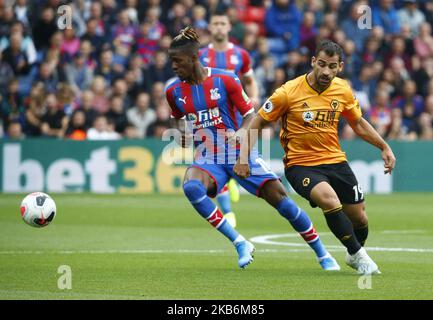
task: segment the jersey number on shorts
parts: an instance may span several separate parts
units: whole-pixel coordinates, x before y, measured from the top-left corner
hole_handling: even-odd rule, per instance
[[[353,189],[355,194],[355,202],[359,202],[357,201],[362,200],[364,199],[364,194],[363,194],[361,186],[359,184],[354,186],[353,185]]]

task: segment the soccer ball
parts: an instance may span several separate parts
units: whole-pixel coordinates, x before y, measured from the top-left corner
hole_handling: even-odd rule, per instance
[[[54,218],[56,214],[56,205],[53,199],[48,195],[44,193],[40,192],[35,192],[26,196],[22,201],[20,211],[21,209],[21,215],[23,219],[28,225],[39,228],[44,227],[50,224]]]

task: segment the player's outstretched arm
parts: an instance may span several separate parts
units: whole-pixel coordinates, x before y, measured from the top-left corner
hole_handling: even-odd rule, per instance
[[[241,145],[240,155],[233,169],[234,173],[243,179],[249,177],[250,173],[250,170],[248,162],[249,156],[252,149],[257,142],[259,134],[261,131],[268,123],[260,114],[256,114],[247,129],[242,142]]]
[[[349,122],[350,125],[356,134],[364,140],[380,149],[382,152],[382,159],[384,160],[385,174],[387,173],[391,174],[391,173],[395,166],[396,159],[391,148],[379,134],[363,117],[355,121]]]

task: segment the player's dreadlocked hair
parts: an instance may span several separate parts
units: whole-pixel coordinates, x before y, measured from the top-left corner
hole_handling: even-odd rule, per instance
[[[173,39],[171,45],[170,44],[170,49],[175,49],[183,47],[191,46],[193,49],[197,49],[198,50],[200,46],[199,37],[195,30],[192,27],[188,26],[186,28],[182,29],[178,35]]]

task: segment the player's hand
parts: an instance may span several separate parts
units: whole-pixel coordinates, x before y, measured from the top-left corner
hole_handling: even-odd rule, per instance
[[[233,168],[233,172],[242,179],[248,178],[250,175],[250,168],[249,164],[242,164],[241,165],[240,160],[239,158]]]
[[[393,169],[394,169],[396,161],[396,159],[390,147],[388,146],[382,150],[382,158],[384,161],[384,166],[385,168],[384,173],[387,174],[387,173],[391,174]]]

